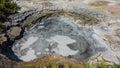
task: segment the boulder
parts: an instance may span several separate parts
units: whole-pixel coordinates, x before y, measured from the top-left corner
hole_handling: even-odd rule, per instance
[[[22,28],[17,26],[13,27],[11,27],[7,32],[7,34],[11,41],[12,39],[13,41],[21,36]]]
[[[0,37],[0,51],[2,51],[2,49],[6,49],[7,40],[7,36],[6,38],[5,34],[1,34]]]

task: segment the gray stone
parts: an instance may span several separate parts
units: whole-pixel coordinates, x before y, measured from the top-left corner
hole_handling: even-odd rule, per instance
[[[11,27],[7,32],[8,37],[12,40],[16,39],[15,38],[20,36],[22,31],[22,28],[20,27]]]

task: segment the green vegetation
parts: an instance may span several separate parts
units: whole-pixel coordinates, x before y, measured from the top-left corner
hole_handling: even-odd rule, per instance
[[[103,60],[100,65],[101,68],[108,68],[108,66]]]
[[[99,65],[95,66],[88,63],[84,63],[84,68],[120,68],[120,65],[114,63],[113,65],[109,65],[104,61],[102,61]]]
[[[52,65],[52,68],[57,68],[57,66],[54,62]]]
[[[81,68],[120,68],[120,65],[116,64],[112,65],[114,66],[110,66],[104,61],[103,61],[96,67],[95,66],[85,62],[83,64],[84,67],[79,67]],[[41,67],[40,65],[40,68],[75,68],[77,67],[73,67],[75,66],[67,63],[65,65],[61,65],[64,67],[60,67],[55,63],[51,63],[50,66],[45,66]],[[37,67],[31,64],[27,64],[23,66],[25,67],[23,68],[34,68]]]
[[[26,68],[33,68],[33,66],[29,64],[27,64],[23,67]]]
[[[16,13],[19,8],[18,8],[16,3],[14,2],[12,1],[14,0],[0,0],[0,21],[5,21],[8,15],[9,16],[11,14],[12,14]]]
[[[75,67],[71,64],[67,64],[66,63],[65,68],[73,68]]]
[[[94,68],[93,65],[92,65],[88,63],[84,62],[84,68]]]

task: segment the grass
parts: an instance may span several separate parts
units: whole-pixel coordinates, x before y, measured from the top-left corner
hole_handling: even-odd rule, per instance
[[[95,66],[85,62],[84,64],[84,68],[116,68],[120,68],[120,65],[114,63],[113,65],[109,65],[104,61],[103,61],[96,67]]]
[[[57,67],[59,66],[55,64],[51,64],[51,66],[45,66],[41,67],[41,66],[38,68],[74,68],[71,64],[69,64],[71,65],[67,64],[63,67]],[[36,68],[30,64],[26,64],[28,65],[23,65],[25,66],[21,68]]]
[[[93,68],[93,65],[92,65],[88,63],[84,62],[84,68]]]
[[[101,68],[109,68],[107,64],[103,61],[102,61],[100,65]]]
[[[26,64],[23,68],[32,68],[34,67],[30,64]]]
[[[81,68],[119,68],[120,68],[120,65],[114,63],[114,65],[113,66],[109,66],[105,61],[103,61],[100,63],[101,64],[97,66],[99,67],[95,67],[95,66],[85,62],[83,63],[84,67]],[[51,62],[49,66],[41,66],[43,67],[40,66],[39,68],[77,68],[75,67],[74,66],[74,65],[67,63],[61,67],[56,64],[55,62]],[[24,65],[24,67],[22,68],[36,68],[31,64],[28,64]],[[80,68],[82,67],[78,67]]]

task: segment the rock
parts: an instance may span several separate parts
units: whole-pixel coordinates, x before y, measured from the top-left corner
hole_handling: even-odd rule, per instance
[[[10,60],[5,56],[1,54],[0,55],[0,68],[14,68],[16,64],[16,62]]]
[[[16,40],[22,37],[23,31],[24,30],[20,27],[16,26],[14,27],[10,27],[9,31],[8,29],[6,33],[7,34],[0,34],[0,47],[1,51],[5,51],[6,52],[8,47],[11,46],[12,43]]]
[[[6,49],[7,45],[6,47],[7,43],[7,36],[6,38],[5,34],[1,34],[0,37],[0,49],[3,50],[1,49]]]
[[[92,56],[89,63],[92,65],[95,65],[93,66],[98,67],[104,60],[104,64],[105,63],[110,67],[112,67],[113,66],[115,62],[105,59],[102,55],[98,54],[94,55],[96,56]]]
[[[9,18],[12,23],[12,24],[17,23],[23,21],[24,21],[25,18],[28,17],[33,14],[39,11],[35,10],[37,9],[33,10],[31,10],[20,13],[9,16]]]
[[[1,34],[0,37],[0,44],[1,44],[7,41],[7,37],[6,39],[5,34]]]
[[[21,36],[22,28],[20,27],[14,26],[16,27],[11,27],[7,32],[8,38],[9,36],[10,40],[15,40],[15,39],[20,37]]]

